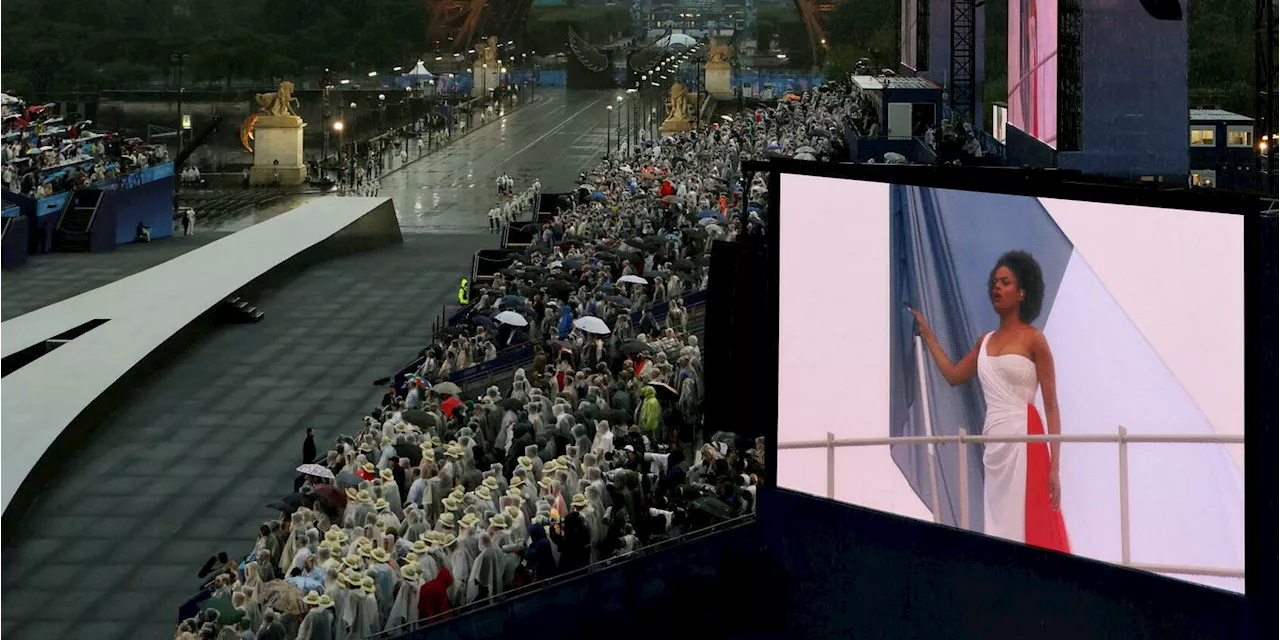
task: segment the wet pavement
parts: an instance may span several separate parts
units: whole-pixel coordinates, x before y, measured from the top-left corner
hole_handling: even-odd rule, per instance
[[[179,604],[198,590],[197,570],[212,552],[246,553],[252,546],[258,524],[276,515],[265,505],[290,493],[305,427],[314,427],[322,448],[340,433],[351,433],[381,393],[370,383],[411,358],[429,339],[432,319],[455,294],[458,279],[477,249],[497,247],[497,238],[487,233],[487,211],[497,199],[494,176],[507,170],[522,190],[536,175],[547,193],[575,188],[577,176],[604,152],[607,93],[539,92],[539,100],[383,177],[381,195],[394,198],[406,237],[403,245],[319,264],[255,303],[268,314],[262,323],[223,328],[188,350],[161,373],[136,388],[63,465],[2,548],[2,632],[8,640],[84,638],[106,640],[172,638]],[[36,256],[23,268],[3,272],[4,305],[33,309],[155,265],[251,223],[292,208],[289,201],[276,200],[247,215],[201,225],[198,235],[121,248],[116,253]]]

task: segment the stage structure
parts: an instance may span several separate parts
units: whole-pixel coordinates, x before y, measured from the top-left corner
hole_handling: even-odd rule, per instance
[[[1257,165],[1257,182],[1259,190],[1275,195],[1278,187],[1277,180],[1280,174],[1277,169],[1277,146],[1280,142],[1276,108],[1280,95],[1277,84],[1280,79],[1280,68],[1277,57],[1280,42],[1277,31],[1278,23],[1277,0],[1256,0],[1255,11],[1255,89],[1256,141],[1256,147],[1259,151]]]
[[[492,36],[502,43],[511,40],[517,27],[525,21],[534,0],[428,0],[430,19],[427,34],[431,48],[437,53],[444,54],[466,53],[476,47],[485,37]]]
[[[1009,2],[1007,123],[1005,139],[1007,160],[1012,165],[1072,169],[1092,174],[1186,184],[1189,172],[1187,75],[1188,71],[1186,0],[1117,3],[1106,0],[1018,0]]]

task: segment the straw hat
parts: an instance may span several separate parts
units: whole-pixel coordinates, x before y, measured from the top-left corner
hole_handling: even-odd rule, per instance
[[[520,488],[516,487],[509,487],[506,495],[514,497],[523,498],[523,493]]]
[[[469,512],[464,514],[459,521],[460,526],[464,527],[469,527],[479,521],[479,517],[473,513]]]
[[[553,459],[544,463],[543,468],[543,472],[549,474],[561,469],[560,465],[557,461]]]
[[[372,462],[366,462],[362,468],[365,472],[372,474],[378,473],[376,467]]]
[[[457,542],[457,537],[451,533],[445,532],[439,536],[437,544],[442,547],[448,548]]]
[[[442,501],[442,505],[447,512],[457,511],[460,508],[461,504],[460,500],[451,496],[446,496]]]
[[[515,476],[509,484],[509,488],[517,488],[521,487],[526,483],[525,479],[521,476]]]
[[[490,528],[506,529],[508,525],[503,514],[496,514],[490,518],[489,523]]]
[[[370,539],[365,537],[361,537],[356,540],[356,545],[361,548],[369,547],[373,547],[373,541]]]
[[[460,484],[455,486],[451,493],[452,496],[461,499],[465,495],[466,491],[464,487]]]
[[[365,576],[361,583],[361,587],[365,593],[372,594],[376,592],[376,587],[374,579],[370,576]]]
[[[539,486],[548,491],[552,488],[553,479],[549,477],[544,477],[538,482]]]
[[[386,499],[379,498],[374,504],[375,510],[380,512],[385,511],[389,509],[389,503]]]
[[[426,553],[429,549],[427,544],[423,539],[415,540],[412,546],[413,552],[417,554],[422,554]]]
[[[344,559],[343,564],[349,568],[355,570],[360,569],[362,564],[360,557],[356,554],[350,554]]]
[[[380,444],[384,445],[393,443],[392,442],[390,438],[390,437],[384,434],[381,438],[380,440]]]
[[[393,471],[389,468],[385,468],[381,470],[380,475],[383,480],[389,482],[394,482],[395,479]]]
[[[379,563],[387,563],[390,559],[390,554],[384,549],[379,547],[373,549],[371,553],[373,559]]]
[[[487,487],[492,491],[500,488],[500,485],[497,479],[493,476],[486,476],[483,481],[483,485]]]
[[[533,459],[528,456],[520,456],[517,460],[519,466],[524,468],[528,470],[532,470],[534,465]]]
[[[405,564],[400,570],[401,576],[406,580],[412,581],[421,577],[421,570],[418,564],[413,562]]]
[[[443,444],[439,436],[433,434],[429,441],[433,447],[438,448]]]
[[[358,494],[358,501],[362,503],[371,504],[373,503],[373,499],[371,493],[367,490],[360,490]]]
[[[574,495],[571,505],[575,507],[584,507],[588,505],[588,502],[586,498],[582,493]]]
[[[345,542],[350,538],[337,524],[333,525],[326,531],[325,536],[326,541],[332,541],[340,543]]]
[[[463,452],[460,447],[454,445],[450,445],[445,451],[445,456],[453,458],[458,458],[462,456]]]
[[[349,501],[358,501],[358,492],[356,487],[348,487],[345,492],[346,496]]]
[[[358,588],[361,584],[362,581],[360,575],[353,569],[349,569],[341,574],[341,579],[349,588]]]
[[[411,551],[405,555],[405,563],[416,563],[419,557],[418,553]],[[424,553],[425,551],[425,542],[424,544]]]
[[[570,458],[566,455],[560,455],[556,460],[561,467],[568,468],[571,464]]]
[[[439,518],[438,522],[439,524],[452,529],[455,525],[455,518],[454,513],[450,512],[444,512]]]
[[[314,606],[318,606],[321,601],[320,595],[316,590],[312,590],[302,599],[304,603]]]
[[[318,606],[322,608],[330,608],[334,606],[335,602],[329,594],[325,594],[320,596]]]
[[[357,551],[360,556],[367,559],[371,559],[373,557],[372,554],[374,547],[370,546],[359,546]]]
[[[520,508],[513,506],[509,506],[504,509],[504,511],[507,517],[513,523],[517,521],[521,513]]]
[[[475,495],[483,500],[491,500],[492,496],[488,487],[483,484],[476,488]]]
[[[437,543],[441,534],[441,532],[435,530],[424,533],[421,539],[428,543],[433,545]]]

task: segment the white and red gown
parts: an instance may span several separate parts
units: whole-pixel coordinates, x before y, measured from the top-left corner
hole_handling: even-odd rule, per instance
[[[984,533],[1014,541],[1068,553],[1070,549],[1062,512],[1052,508],[1049,493],[1049,448],[1046,442],[1032,443],[986,443],[984,449]],[[983,435],[1039,435],[1046,432],[1034,403],[1038,382],[1035,363],[1018,353],[992,357],[987,354],[988,333],[981,342],[977,368],[986,406]]]

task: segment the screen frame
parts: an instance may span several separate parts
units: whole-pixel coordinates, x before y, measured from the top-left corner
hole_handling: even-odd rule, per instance
[[[1277,495],[1277,405],[1274,394],[1277,387],[1276,272],[1277,246],[1264,246],[1263,213],[1269,204],[1264,194],[1208,188],[1171,187],[1167,184],[1092,177],[1073,171],[1016,168],[948,167],[905,165],[823,164],[785,159],[742,163],[744,173],[767,172],[769,216],[765,237],[767,288],[764,304],[766,334],[775,338],[774,348],[763,350],[762,371],[753,375],[755,387],[776,390],[761,399],[761,415],[766,416],[767,468],[778,469],[778,400],[780,263],[779,242],[784,221],[779,211],[781,176],[786,174],[1081,201],[1208,212],[1244,216],[1244,262],[1241,266],[1247,292],[1265,291],[1263,296],[1245,294],[1244,305],[1244,416],[1246,437],[1251,446],[1245,447],[1245,510],[1246,598],[1271,608],[1276,600],[1278,523],[1276,515]],[[769,474],[767,489],[778,490],[776,473]],[[760,503],[767,509],[767,498]],[[922,522],[921,526],[940,526]]]

